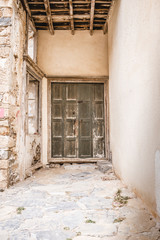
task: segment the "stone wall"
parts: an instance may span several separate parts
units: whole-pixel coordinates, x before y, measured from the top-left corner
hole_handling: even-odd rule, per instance
[[[17,149],[18,149],[17,144],[19,132],[20,125],[19,124],[21,99],[21,87],[23,75],[23,56],[25,29],[25,13],[21,5],[20,1],[1,0],[0,3],[0,188],[4,188],[13,183],[19,180],[19,169]]]

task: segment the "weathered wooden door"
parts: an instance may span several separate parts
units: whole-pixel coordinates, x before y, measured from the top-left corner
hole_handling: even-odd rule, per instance
[[[51,128],[52,150],[52,158],[101,158],[105,157],[105,147],[104,140],[105,142],[104,131],[104,88],[103,84],[99,84],[63,83],[52,83],[51,90]]]

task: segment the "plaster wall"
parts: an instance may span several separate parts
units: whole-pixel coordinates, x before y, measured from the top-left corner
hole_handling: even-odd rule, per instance
[[[39,67],[43,70],[46,75],[65,76],[108,76],[107,45],[107,35],[104,35],[102,31],[94,31],[93,37],[92,35],[91,37],[88,31],[76,31],[74,36],[70,31],[56,31],[54,35],[52,35],[47,31],[38,31],[38,56],[37,58]]]
[[[160,215],[160,196],[159,192],[160,180],[160,160],[159,156],[160,142],[160,52],[160,0],[118,0],[115,4],[109,20],[109,68],[110,100],[111,147],[114,167],[116,172],[148,205],[152,210]]]

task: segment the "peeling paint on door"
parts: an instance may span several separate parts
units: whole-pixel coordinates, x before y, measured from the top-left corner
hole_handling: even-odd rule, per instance
[[[52,157],[57,158],[101,158],[105,157],[105,152],[104,119],[104,84],[78,83],[52,83],[51,110],[51,122],[52,128],[51,132],[52,142]]]

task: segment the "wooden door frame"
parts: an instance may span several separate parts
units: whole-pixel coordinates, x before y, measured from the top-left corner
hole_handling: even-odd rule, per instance
[[[88,77],[74,76],[76,77],[70,76],[65,77],[61,76],[49,76],[47,77],[48,81],[48,162],[51,163],[73,163],[96,162],[102,160],[108,159],[109,161],[110,150],[109,131],[109,82],[109,78],[108,76],[96,77]],[[104,105],[105,125],[105,158],[83,158],[85,159],[79,158],[52,158],[51,155],[51,83],[99,83],[103,83],[104,85]]]

